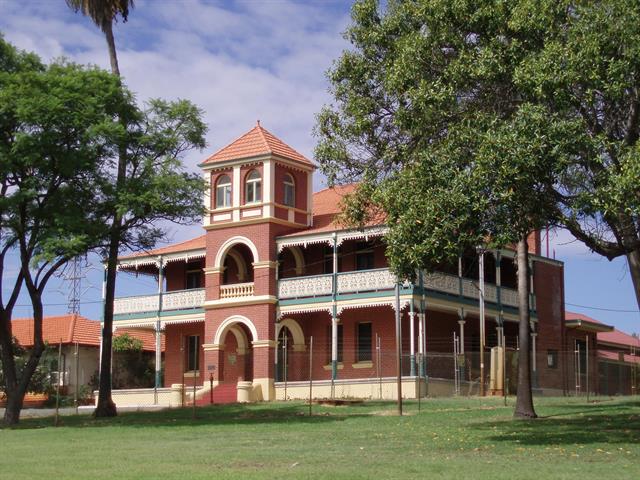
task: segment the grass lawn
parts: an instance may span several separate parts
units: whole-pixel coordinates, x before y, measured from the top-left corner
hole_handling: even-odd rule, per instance
[[[419,413],[416,402],[405,403],[406,416],[395,416],[395,404],[378,402],[348,407],[314,407],[314,416],[307,417],[307,407],[300,403],[277,403],[204,407],[198,409],[195,421],[190,409],[124,414],[115,419],[97,421],[85,416],[62,417],[60,427],[52,428],[52,418],[25,419],[18,428],[0,430],[0,477],[14,480],[30,478],[160,478],[164,479],[227,478],[374,478],[541,479],[554,478],[607,479],[640,479],[640,399],[636,396],[587,404],[583,399],[542,398],[536,400],[537,411],[543,418],[533,422],[512,422],[513,398],[505,408],[501,399],[431,399],[423,402]]]

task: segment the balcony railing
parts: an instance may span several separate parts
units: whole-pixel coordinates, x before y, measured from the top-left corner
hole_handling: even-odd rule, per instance
[[[248,283],[241,283],[225,285],[220,285],[220,298],[224,299],[227,298],[245,297],[254,295],[254,282]]]
[[[331,295],[333,282],[333,274],[320,275],[283,279],[278,282],[278,294],[279,298],[300,298],[322,296]]]
[[[205,297],[205,293],[203,288],[201,289],[191,289],[178,291],[164,292],[162,296],[162,311],[189,309],[202,307]],[[160,311],[159,294],[116,298],[114,302],[114,314],[126,314],[148,312],[155,312]]]
[[[396,278],[387,268],[370,270],[338,273],[337,278],[337,295],[390,290],[395,288]],[[331,295],[333,287],[333,274],[281,279],[278,283],[278,298],[283,299],[310,298]],[[433,291],[462,296],[466,298],[479,299],[479,286],[477,281],[439,272],[426,275],[424,280],[426,288]],[[517,291],[512,289],[500,287],[500,300],[503,305],[517,307],[518,303]],[[498,289],[496,285],[486,283],[485,288],[485,300],[494,303],[498,303]]]

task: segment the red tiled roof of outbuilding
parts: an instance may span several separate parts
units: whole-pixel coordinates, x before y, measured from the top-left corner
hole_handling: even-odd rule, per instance
[[[272,154],[285,158],[301,162],[313,166],[314,164],[308,159],[265,129],[258,123],[256,126],[246,133],[228,145],[219,150],[203,161],[203,165],[208,165],[213,163]]]
[[[43,319],[43,340],[51,345],[60,343],[67,344],[73,344],[77,342],[81,345],[90,346],[100,346],[100,323],[77,314],[68,314],[57,316],[45,316]],[[33,318],[21,318],[11,320],[13,335],[21,346],[26,347],[32,347],[34,343],[34,323]]]

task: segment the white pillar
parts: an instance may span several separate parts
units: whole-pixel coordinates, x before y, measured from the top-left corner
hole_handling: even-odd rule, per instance
[[[413,303],[413,300],[411,300],[409,316],[410,328],[410,376],[416,376],[415,367],[415,315]]]
[[[465,320],[459,320],[458,322],[460,326],[460,354],[464,354],[465,353],[464,342],[464,330]]]
[[[164,267],[163,258],[159,256],[158,261],[158,312],[155,330],[155,389],[159,388],[161,385],[161,321],[160,317],[162,310],[163,297]]]
[[[338,318],[334,317],[333,316],[332,320],[332,328],[331,332],[332,336],[331,341],[331,357],[332,375],[332,379],[337,379],[338,348]]]

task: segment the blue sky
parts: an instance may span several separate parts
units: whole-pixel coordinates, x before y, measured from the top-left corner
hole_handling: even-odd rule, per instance
[[[252,127],[258,119],[268,129],[308,157],[312,157],[314,139],[311,133],[317,112],[323,104],[330,102],[325,72],[348,44],[341,36],[349,21],[350,0],[308,0],[304,2],[280,0],[226,1],[168,0],[137,0],[128,22],[115,27],[121,72],[140,101],[153,97],[189,99],[203,108],[209,128],[205,152],[193,152],[185,160],[192,170],[207,154],[228,143]],[[70,11],[63,0],[0,0],[0,30],[7,40],[21,48],[37,52],[46,60],[64,56],[81,63],[92,63],[108,69],[106,46],[101,32],[87,19]],[[626,263],[622,258],[612,262],[591,253],[565,232],[552,232],[550,254],[565,262],[565,285],[567,309],[581,312],[630,332],[640,332],[640,319]],[[99,307],[101,274],[99,266],[86,272],[81,313],[96,320],[101,316]],[[65,313],[67,284],[56,278],[45,298],[47,314]],[[120,275],[119,294],[153,290],[153,280]],[[172,228],[169,234],[171,240],[182,240],[199,234],[200,228]],[[16,314],[22,316],[31,315],[28,299],[23,298]],[[317,177],[314,188],[323,188],[322,179]]]

